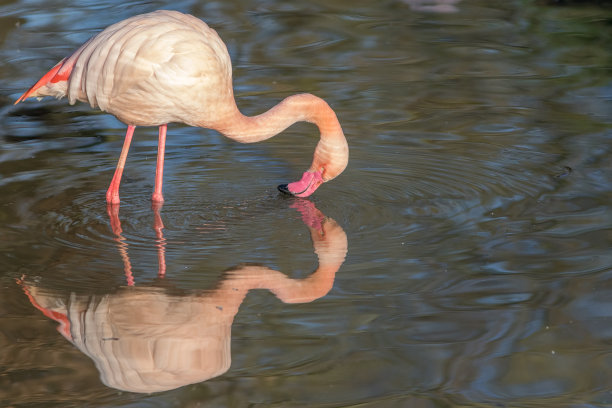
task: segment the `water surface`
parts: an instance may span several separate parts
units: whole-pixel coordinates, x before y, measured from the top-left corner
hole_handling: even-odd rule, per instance
[[[0,256],[0,405],[13,407],[90,406],[325,407],[612,406],[612,208],[612,29],[612,10],[605,4],[502,1],[421,2],[417,1],[288,3],[276,1],[187,2],[112,2],[7,1],[0,3]],[[311,92],[325,99],[336,111],[349,142],[351,157],[347,171],[304,201],[280,196],[275,185],[296,179],[308,167],[317,138],[314,126],[299,123],[265,144],[239,145],[209,130],[170,124],[166,150],[165,205],[157,211],[151,207],[157,136],[155,128],[137,128],[122,182],[120,211],[108,211],[104,199],[122,144],[126,127],[108,114],[50,99],[12,105],[44,72],[98,31],[121,19],[160,8],[171,8],[196,15],[217,30],[227,44],[234,66],[234,85],[238,105],[245,114],[259,114],[292,93]],[[110,373],[127,375],[127,370],[103,370],[104,361],[128,364],[130,353],[95,353],[79,344],[77,316],[92,316],[92,328],[104,313],[125,323],[148,345],[169,334],[175,343],[215,327],[208,319],[223,313],[223,352],[199,345],[199,353],[210,353],[209,373],[167,391],[126,389],[126,381],[110,381]],[[212,297],[246,271],[263,273],[238,288],[242,297]],[[93,332],[101,345],[118,343],[128,335]],[[279,296],[279,289],[297,285],[309,294]],[[182,342],[180,346],[155,349],[185,351],[197,343]]]

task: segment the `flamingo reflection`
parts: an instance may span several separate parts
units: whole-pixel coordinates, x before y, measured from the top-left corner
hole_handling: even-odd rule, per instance
[[[127,244],[121,236],[121,226],[116,212],[109,208],[111,227],[115,232],[128,284],[115,293],[103,295],[77,295],[72,293],[69,298],[31,283],[25,278],[19,282],[31,303],[45,315],[59,323],[58,332],[94,361],[103,383],[110,387],[126,391],[146,393],[168,390],[204,381],[222,374],[229,369],[231,361],[230,347],[232,322],[246,294],[252,289],[268,289],[285,303],[301,303],[310,302],[327,294],[332,287],[336,273],[344,261],[347,251],[347,238],[343,230],[334,220],[327,218],[308,201],[298,200],[291,205],[301,213],[303,221],[310,231],[314,251],[318,258],[318,267],[311,275],[303,279],[293,279],[280,272],[264,266],[240,265],[226,271],[213,290],[184,293],[172,293],[164,288],[134,285]],[[163,226],[157,207],[154,224],[157,234],[157,248],[160,265],[158,275],[165,276]]]

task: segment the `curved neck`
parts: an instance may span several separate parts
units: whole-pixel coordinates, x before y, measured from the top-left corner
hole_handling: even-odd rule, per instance
[[[310,94],[297,94],[287,98],[263,114],[250,117],[243,115],[237,108],[233,99],[230,108],[220,121],[202,126],[216,129],[227,137],[242,143],[251,143],[265,140],[276,135],[295,123],[301,121],[313,123],[320,129],[320,139],[315,150],[312,164],[308,172],[318,172],[322,181],[328,181],[334,178],[344,170],[348,162],[348,145],[339,122],[334,112],[324,100]]]
[[[227,137],[242,143],[252,143],[265,140],[278,134],[296,122],[304,121],[316,124],[321,132],[321,138],[329,139],[340,138],[344,139],[342,129],[334,112],[324,100],[311,94],[297,94],[287,98],[266,112],[252,117],[243,115],[237,108],[220,123],[215,125],[214,129],[219,131]]]

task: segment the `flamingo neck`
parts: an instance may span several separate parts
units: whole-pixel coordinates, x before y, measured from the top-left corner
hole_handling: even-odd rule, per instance
[[[323,99],[310,94],[298,94],[286,98],[268,111],[259,115],[249,117],[244,115],[236,108],[232,113],[229,118],[225,118],[222,124],[216,126],[216,130],[218,130],[228,137],[242,143],[252,143],[262,141],[272,137],[281,132],[296,122],[304,121],[316,124],[320,130],[322,137],[329,137],[335,134],[342,134],[342,130],[334,112]]]
[[[313,123],[320,129],[320,140],[315,151],[313,162],[309,171],[320,171],[323,175],[323,180],[327,181],[338,175],[346,166],[348,159],[348,146],[341,127],[335,113],[324,100],[311,94],[298,94],[286,98],[268,111],[259,115],[249,117],[242,114],[237,107],[219,123],[211,126],[222,133],[227,137],[242,143],[252,143],[261,141],[271,138],[297,122],[303,121]]]

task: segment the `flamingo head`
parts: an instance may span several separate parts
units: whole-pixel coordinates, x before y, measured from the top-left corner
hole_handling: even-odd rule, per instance
[[[312,165],[309,170],[303,173],[302,178],[298,181],[292,183],[279,185],[278,188],[281,192],[300,197],[308,197],[322,184],[338,176],[346,167],[348,163],[348,146],[343,134],[341,138],[337,138],[333,141],[321,139],[316,147]]]
[[[324,182],[321,175],[321,171],[309,171],[304,172],[302,178],[298,181],[292,183],[279,185],[278,188],[281,192],[292,195],[298,197],[307,197],[310,195]]]

